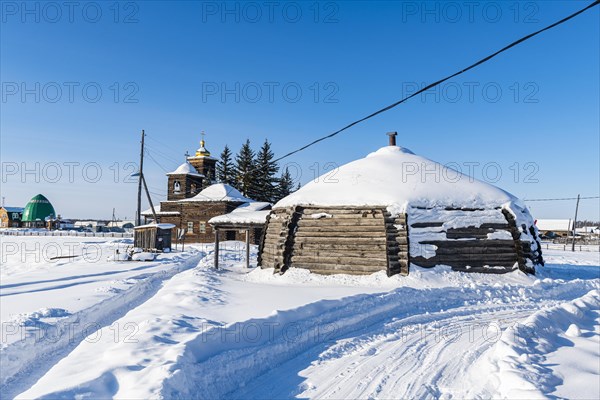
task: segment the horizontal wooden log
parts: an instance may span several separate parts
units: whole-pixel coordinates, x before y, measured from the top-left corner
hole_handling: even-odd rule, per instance
[[[489,228],[497,230],[510,230],[511,228],[511,226],[507,223],[484,223],[480,225],[480,228]]]
[[[260,265],[262,269],[273,268],[275,268],[275,263],[272,262],[268,260],[263,260]]]
[[[469,266],[473,267],[494,266],[512,267],[517,261],[515,260],[458,260],[447,260],[435,258],[425,259],[421,257],[414,257],[416,258],[411,258],[410,262],[416,265],[427,267],[438,265],[448,265],[454,267],[464,267]]]
[[[341,237],[298,237],[298,235],[295,239],[295,243],[324,243],[333,244],[337,243],[342,244],[385,244],[386,242],[386,238],[382,236],[382,237],[365,238]]]
[[[284,253],[284,249],[274,248],[266,248],[262,251],[261,255],[264,259],[265,258],[268,256],[273,256],[282,257]]]
[[[402,258],[400,259],[392,260],[388,263],[390,267],[398,267],[396,266],[402,267],[400,268],[406,267],[409,265],[409,261],[406,259]]]
[[[296,247],[293,251],[293,256],[302,256],[325,257],[349,257],[372,258],[370,257],[385,259],[387,253],[385,249],[372,251],[370,250],[358,250],[354,249],[342,251],[317,249],[306,249],[308,248],[301,249]]]
[[[309,268],[305,268],[310,270],[311,272],[312,273],[322,275],[347,274],[345,275],[368,275],[374,273],[379,271],[366,271],[348,270],[344,270],[340,269],[336,270],[325,269]]]
[[[380,214],[384,214],[384,207],[358,206],[334,206],[330,207],[324,206],[307,206],[303,208],[303,214],[323,213],[336,214],[334,213],[345,214],[350,214],[367,212],[368,213],[375,212]]]
[[[459,272],[477,273],[496,274],[503,274],[508,273],[514,271],[518,269],[513,267],[506,266],[502,269],[496,268],[472,267],[468,268],[456,267],[452,267],[453,270]]]
[[[429,241],[422,241],[418,243],[425,244],[433,244],[439,247],[510,247],[514,246],[514,240],[449,240],[433,240]]]
[[[387,259],[393,261],[393,260],[408,259],[408,252],[386,252],[385,250],[373,251],[349,250],[343,251],[337,250],[304,249],[294,248],[293,253],[294,256],[330,257],[353,257],[371,259]],[[283,252],[279,253],[264,253],[267,254],[283,254]]]
[[[387,235],[385,231],[372,231],[350,232],[343,230],[334,230],[326,232],[318,231],[307,231],[299,227],[295,235],[295,239],[309,237],[315,238],[326,237],[334,238],[335,237],[341,237],[353,239],[354,238],[384,238],[395,239],[395,237],[391,235]]]
[[[385,216],[381,213],[370,214],[372,213],[365,214],[361,213],[339,213],[322,212],[318,213],[303,213],[301,220],[331,220],[362,219],[373,219],[384,220]]]
[[[478,255],[491,253],[496,254],[516,254],[514,247],[505,246],[479,247],[452,247],[438,246],[438,249],[435,251],[437,255],[444,255],[467,254]],[[414,245],[415,249],[416,249],[418,245]]]
[[[450,255],[440,254],[436,254],[436,256],[429,258],[444,261],[461,261],[466,260],[480,261],[488,260],[486,261],[505,260],[517,260],[517,256],[516,253],[505,253],[495,254],[491,253],[485,254],[470,254],[465,253],[461,254],[456,254]]]
[[[332,271],[332,273],[344,273],[340,271],[371,273],[387,269],[387,265],[376,267],[378,266],[365,266],[349,265],[337,264],[333,265],[320,263],[310,263],[304,262],[302,263],[298,262],[296,263],[292,263],[291,266],[297,268],[302,268],[311,270],[328,271]]]
[[[339,251],[351,250],[362,251],[385,251],[387,248],[386,244],[382,243],[377,244],[370,241],[363,243],[336,243],[326,242],[328,243],[320,242],[296,241],[295,248],[302,249],[309,249]]]
[[[424,228],[435,227],[439,227],[443,226],[443,222],[417,222],[410,224],[411,228]]]
[[[387,254],[389,254],[391,258],[393,258],[392,256],[396,257],[398,259],[403,260],[407,260],[408,258],[408,252],[406,251],[395,251],[393,252]]]
[[[291,260],[292,264],[302,263],[307,263],[323,265],[349,265],[363,267],[387,267],[387,258],[385,257],[370,258],[358,257],[335,257],[313,256],[302,256],[292,255]]]
[[[319,226],[303,226],[299,227],[299,231],[308,232],[347,232],[348,234],[352,234],[364,232],[377,232],[381,234],[385,233],[385,228],[383,224],[378,226],[376,225],[371,225],[355,226],[357,225],[344,226],[323,224]]]
[[[298,221],[298,226],[303,227],[336,226],[379,226],[384,227],[386,222],[382,219],[339,219],[328,218],[324,219],[314,219],[302,219]]]
[[[281,241],[265,241],[263,244],[262,249],[268,250],[281,249],[285,244],[285,242]]]

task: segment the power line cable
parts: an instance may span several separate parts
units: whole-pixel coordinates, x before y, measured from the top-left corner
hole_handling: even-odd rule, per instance
[[[158,140],[152,137],[149,137],[149,139],[164,148],[168,149],[174,153],[171,155],[179,154],[179,151],[161,141]]]
[[[567,198],[555,198],[535,199],[523,199],[523,201],[535,202],[544,201],[556,201],[573,200],[577,200],[578,198],[576,197],[571,197]],[[600,199],[600,196],[590,196],[588,197],[581,197],[579,198],[580,200],[591,199]]]
[[[171,157],[165,153],[153,147],[154,146],[145,145],[145,149],[146,148],[152,151],[155,155],[159,156],[170,163],[177,166],[181,164],[181,160],[175,160],[177,159]]]
[[[317,139],[274,160],[274,162],[278,162],[290,156],[306,149],[320,142],[333,137],[346,130],[358,124],[374,117],[384,112],[394,108],[413,97],[442,83],[448,80],[464,73],[490,60],[498,55],[523,42],[543,32],[558,26],[597,5],[600,4],[600,0],[596,0],[591,4],[580,10],[544,28],[523,37],[513,42],[492,54],[457,72],[435,82],[430,84],[416,92],[396,102],[355,121],[332,133]]]
[[[273,160],[273,163],[276,163],[327,139],[331,138],[348,129],[365,121],[394,108],[419,94],[437,86],[446,81],[462,74],[478,66],[483,64],[502,53],[544,32],[562,24],[590,9],[599,4],[600,0],[596,0],[582,9],[554,23],[521,38],[509,44],[497,51],[485,57],[465,68],[446,77],[432,83],[426,86],[414,93],[398,101],[378,110],[343,127],[334,132],[319,138],[301,147],[287,153]],[[247,173],[258,171],[257,167]],[[229,189],[223,197],[224,198],[229,195]]]
[[[170,172],[158,162],[152,155],[148,149],[145,149],[145,154],[158,166],[166,173]]]
[[[365,121],[394,108],[419,94],[437,86],[444,82],[462,74],[490,60],[500,54],[544,32],[562,24],[590,9],[600,4],[600,0],[596,0],[582,9],[564,18],[541,29],[525,36],[509,44],[497,51],[485,57],[465,68],[446,77],[432,83],[412,94],[396,102],[391,104],[349,124],[334,132],[319,138],[301,147],[287,153],[277,158],[272,162],[276,163],[282,160],[300,152],[316,144],[333,137],[360,123]],[[248,172],[254,172],[259,169],[256,168]]]

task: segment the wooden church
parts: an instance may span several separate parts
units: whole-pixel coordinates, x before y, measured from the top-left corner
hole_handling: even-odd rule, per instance
[[[211,218],[230,213],[240,206],[255,201],[242,195],[238,190],[229,185],[216,182],[216,167],[217,159],[213,157],[206,147],[204,138],[202,139],[199,147],[193,156],[187,157],[185,162],[172,172],[167,173],[167,199],[154,209],[159,223],[172,224],[177,228],[185,231],[185,241],[207,243],[212,242],[216,239],[215,234],[216,230],[208,222]],[[246,231],[233,229],[218,229],[219,240],[245,240]],[[252,230],[250,239],[252,243],[258,244],[263,230]],[[146,221],[153,217],[151,209],[141,212]]]

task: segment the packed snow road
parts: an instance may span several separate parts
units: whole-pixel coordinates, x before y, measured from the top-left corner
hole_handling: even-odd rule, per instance
[[[512,398],[553,396],[570,397],[598,397],[599,351],[599,315],[600,261],[597,254],[555,252],[547,254],[549,264],[534,277],[518,272],[505,275],[462,274],[442,267],[427,270],[414,268],[408,277],[386,277],[384,273],[367,276],[321,276],[294,269],[279,277],[268,270],[245,270],[239,243],[224,243],[222,269],[213,271],[211,248],[188,255],[188,261],[174,261],[175,268],[139,301],[128,305],[90,335],[52,359],[39,358],[39,368],[29,377],[20,375],[2,388],[3,398],[275,398],[428,398],[501,397]],[[115,336],[116,327],[135,326],[133,333]],[[19,367],[18,357],[12,365]]]

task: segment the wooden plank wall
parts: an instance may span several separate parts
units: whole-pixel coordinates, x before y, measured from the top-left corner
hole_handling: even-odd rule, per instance
[[[145,229],[138,229],[134,230],[134,247],[141,248],[145,251],[150,251],[156,247],[156,236],[157,232],[156,228],[147,228]]]

